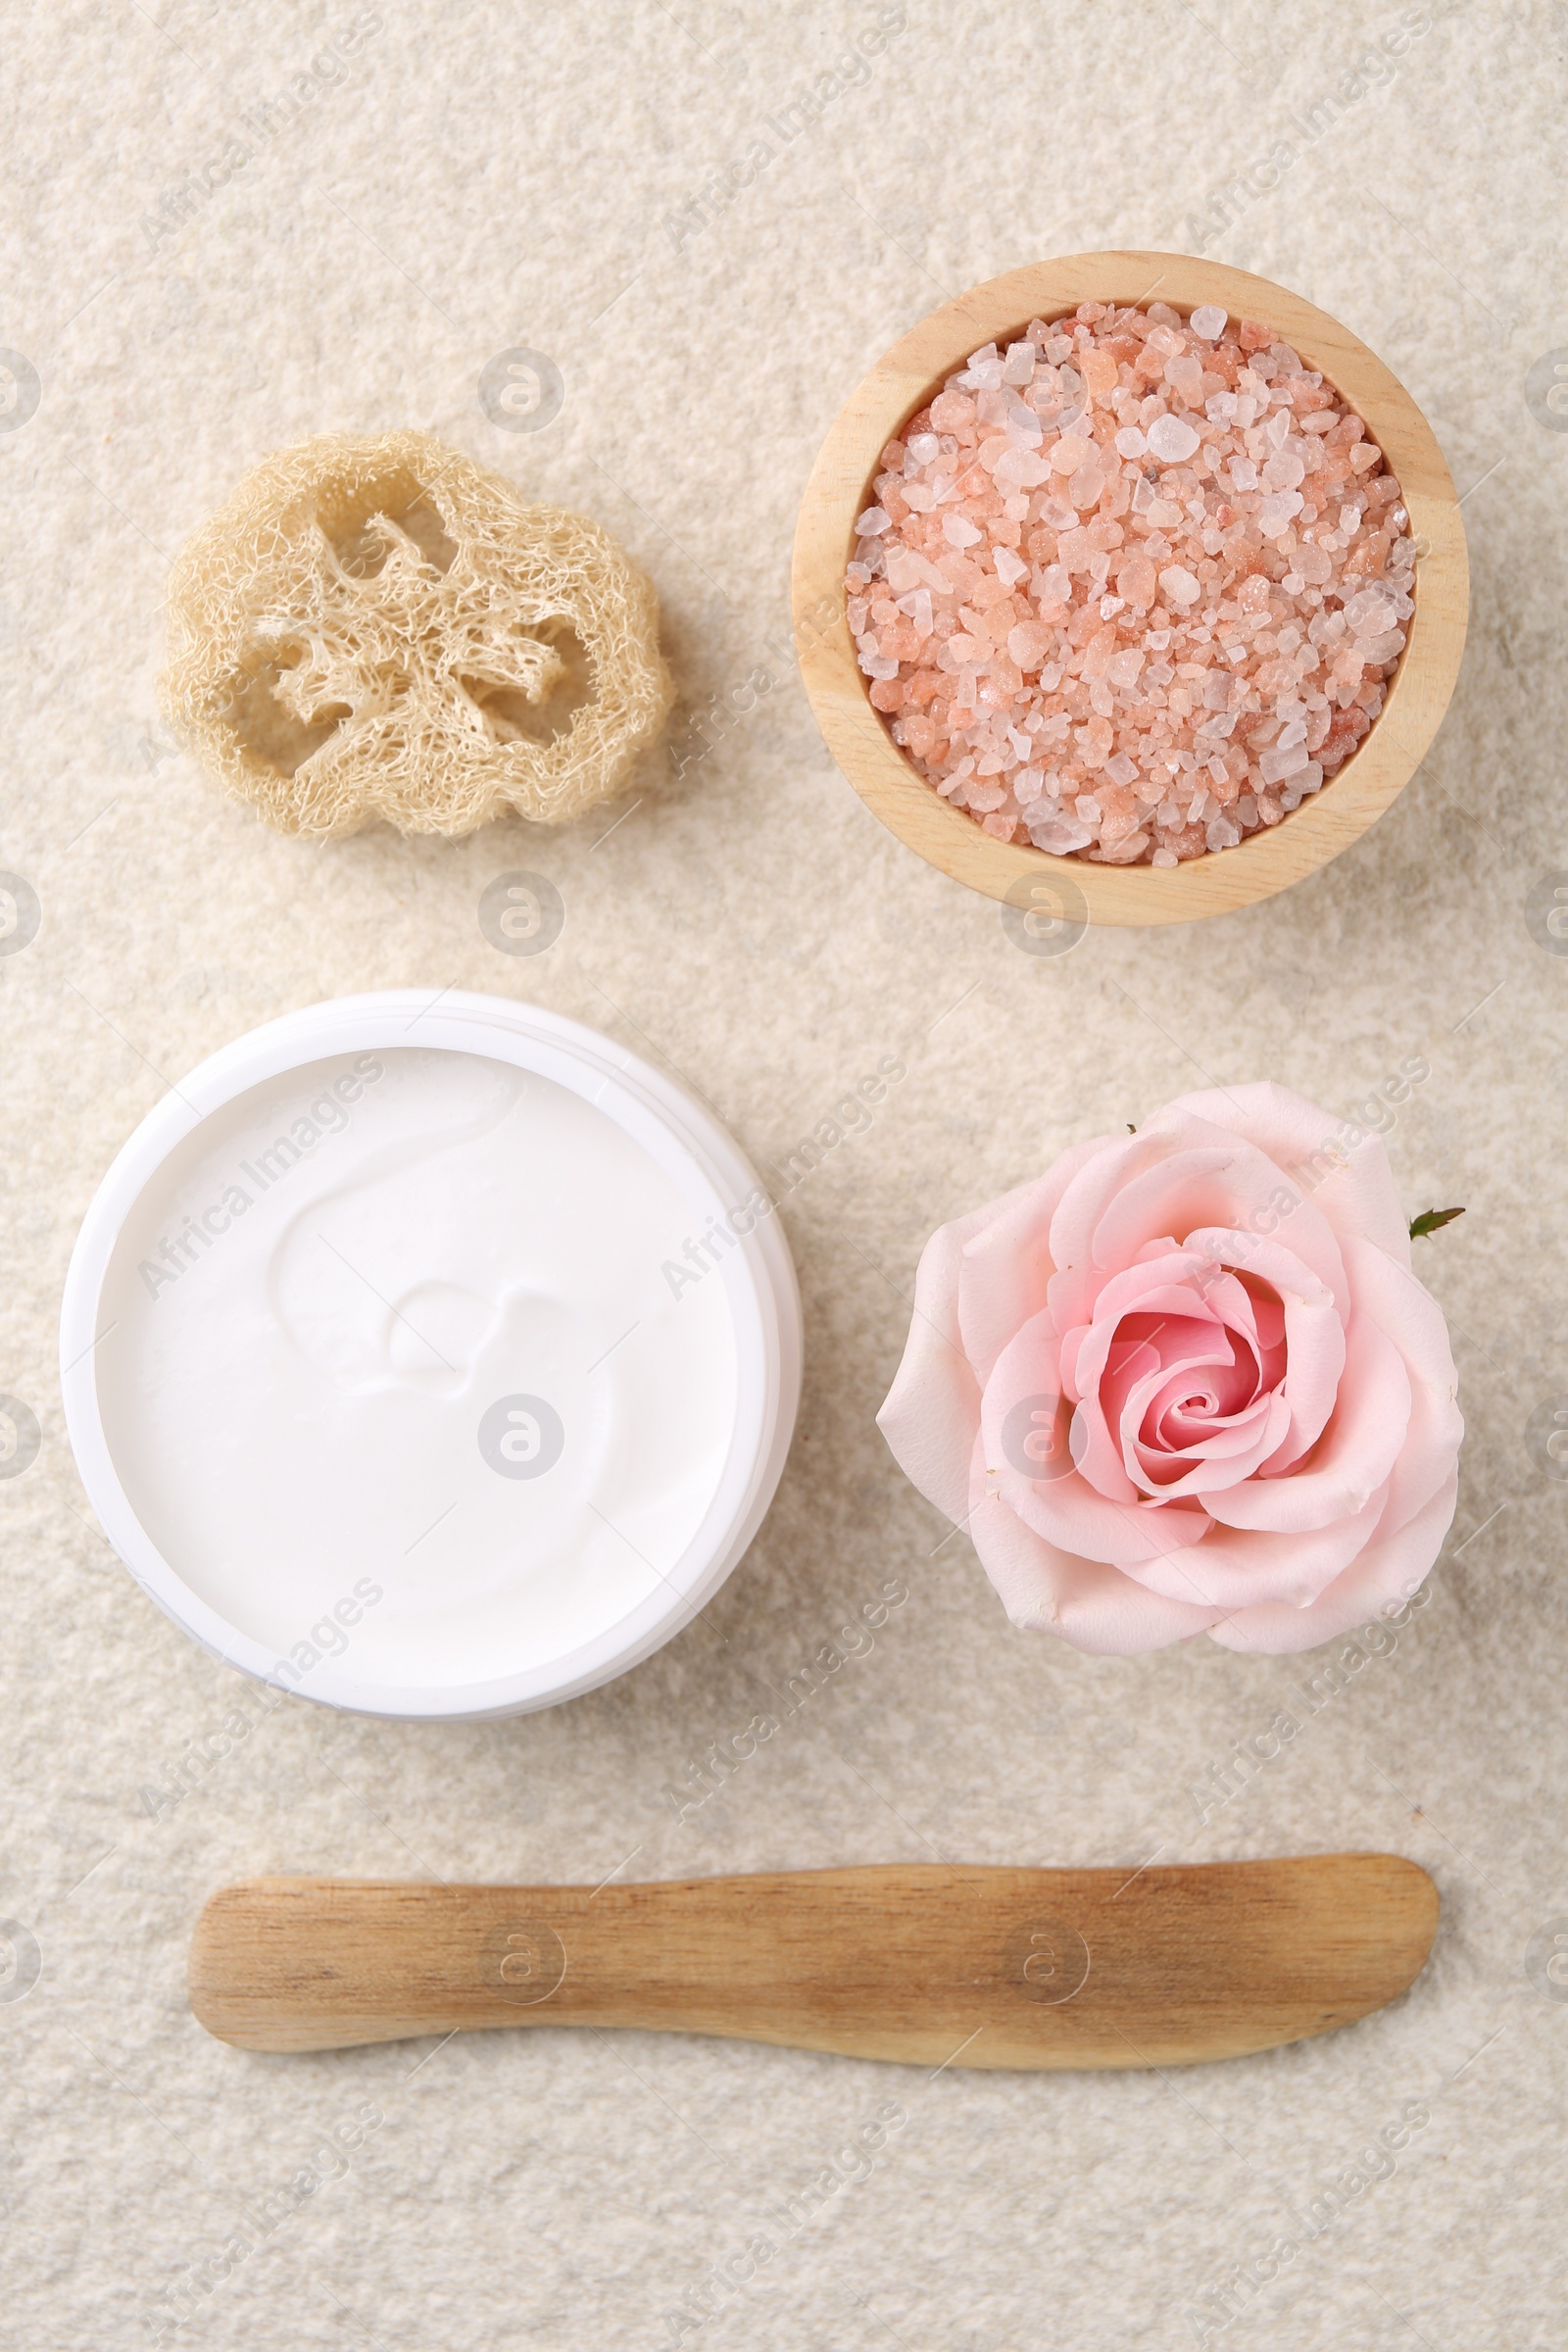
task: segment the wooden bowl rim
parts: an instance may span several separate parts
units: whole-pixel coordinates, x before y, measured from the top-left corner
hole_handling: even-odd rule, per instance
[[[1060,257],[1017,269],[979,285],[921,318],[863,376],[828,430],[803,496],[794,543],[791,603],[803,683],[831,754],[875,815],[907,846],[947,874],[995,899],[1087,922],[1141,925],[1195,919],[1261,901],[1314,871],[1355,841],[1391,804],[1423,760],[1452,694],[1463,651],[1468,608],[1467,559],[1459,502],[1436,437],[1419,407],[1386,366],[1340,321],[1270,280],[1194,256],[1113,250]],[[1157,297],[1185,315],[1203,301],[1270,326],[1361,416],[1398,479],[1418,547],[1416,606],[1406,647],[1379,716],[1357,750],[1317,794],[1268,831],[1172,869],[1097,864],[993,839],[968,815],[944,802],[900,752],[869,701],[846,619],[843,575],[881,448],[974,348],[1041,318],[1062,317],[1090,299],[1138,304]]]

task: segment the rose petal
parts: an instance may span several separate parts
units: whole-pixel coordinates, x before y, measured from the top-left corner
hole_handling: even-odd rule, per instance
[[[1122,1499],[1109,1499],[1092,1487],[1076,1466],[1047,1480],[1027,1476],[1007,1459],[1003,1441],[1007,1413],[1025,1400],[1054,1392],[1051,1352],[1054,1346],[1049,1309],[1043,1309],[1025,1326],[1000,1357],[981,1398],[982,1464],[986,1482],[1034,1533],[1062,1549],[1118,1566],[1193,1543],[1210,1525],[1206,1514],[1191,1504],[1166,1505],[1144,1501],[1129,1480]],[[1071,1445],[1074,1465],[1081,1461],[1084,1437],[1075,1411]],[[1176,1523],[1164,1529],[1151,1523],[1168,1512]]]
[[[1245,1236],[1258,1245],[1278,1237],[1346,1306],[1349,1300],[1336,1236],[1319,1209],[1260,1151],[1195,1118],[1172,1122],[1163,1111],[1144,1133],[1171,1135],[1172,1155],[1127,1185],[1107,1206],[1092,1240],[1098,1265],[1126,1265],[1146,1234],[1170,1233],[1190,1248],[1204,1227]],[[1245,1248],[1226,1263],[1251,1265]]]
[[[1129,1391],[1123,1423],[1122,1453],[1136,1481],[1164,1499],[1238,1485],[1273,1453],[1289,1421],[1289,1408],[1282,1396],[1266,1394],[1253,1399],[1242,1413],[1214,1417],[1178,1451],[1156,1456],[1152,1446],[1130,1446],[1128,1425],[1136,1415],[1141,1423],[1158,1394],[1179,1395],[1200,1372],[1199,1358],[1175,1377],[1160,1372]],[[1155,1478],[1150,1466],[1158,1458],[1175,1475]]]
[[[1142,1361],[1130,1362],[1127,1344],[1115,1336],[1128,1325],[1109,1318],[1094,1325],[1075,1354],[1073,1395],[1077,1391],[1080,1450],[1074,1455],[1085,1477],[1101,1493],[1124,1500],[1134,1499],[1137,1489],[1131,1482],[1135,1466],[1126,1457],[1119,1426],[1119,1405],[1129,1380],[1142,1370]],[[1229,1345],[1222,1327],[1210,1318],[1186,1316],[1180,1310],[1191,1302],[1191,1294],[1158,1290],[1140,1313],[1155,1314],[1166,1346],[1146,1348],[1147,1362],[1156,1383],[1170,1367],[1160,1363],[1163,1354],[1198,1365],[1217,1365],[1231,1361]],[[1169,1312],[1159,1316],[1159,1301],[1169,1301]],[[1113,1368],[1108,1358],[1120,1354]]]
[[[1169,1156],[1170,1145],[1165,1135],[1146,1132],[1133,1138],[1112,1139],[1073,1173],[1052,1220],[1051,1252],[1056,1268],[1047,1295],[1059,1329],[1092,1321],[1096,1298],[1106,1278],[1105,1264],[1095,1255],[1094,1237],[1101,1220],[1122,1185],[1148,1168],[1158,1166]],[[1114,1265],[1111,1274],[1125,1269]]]
[[[1085,1421],[1104,1427],[1107,1442],[1135,1483],[1149,1491],[1146,1464],[1168,1473],[1152,1491],[1164,1495],[1173,1491],[1168,1480],[1181,1477],[1183,1461],[1194,1466],[1210,1456],[1227,1461],[1255,1442],[1257,1429],[1247,1430],[1258,1402],[1254,1381],[1237,1373],[1235,1338],[1221,1327],[1173,1321],[1159,1335],[1135,1348],[1119,1348],[1094,1397],[1085,1400]],[[1160,1400],[1167,1415],[1197,1396],[1213,1398],[1194,1416],[1192,1435],[1177,1446],[1141,1436]],[[1243,1402],[1227,1407],[1220,1403],[1220,1391],[1241,1379]],[[1095,1484],[1091,1456],[1087,1450],[1080,1467]],[[1203,1331],[1206,1345],[1188,1334]]]
[[[1391,1475],[1389,1507],[1383,1533],[1392,1534],[1411,1519],[1450,1476],[1465,1426],[1456,1402],[1457,1378],[1446,1327],[1441,1308],[1416,1276],[1370,1243],[1352,1240],[1347,1244],[1347,1259],[1358,1299],[1399,1350],[1411,1385],[1412,1410],[1404,1444]]]
[[[1379,1534],[1386,1514],[1388,1488],[1379,1487],[1360,1513],[1307,1533],[1278,1535],[1214,1525],[1193,1555],[1158,1556],[1129,1568],[1126,1573],[1152,1590],[1180,1599],[1190,1599],[1195,1583],[1230,1615],[1276,1601],[1297,1614],[1320,1595]]]
[[[1207,1532],[1213,1521],[1198,1500],[1184,1499],[1167,1504],[1138,1496],[1131,1502],[1114,1500],[1097,1493],[1075,1469],[1049,1483],[1028,1481],[1006,1464],[991,1468],[995,1490],[1032,1531],[1063,1549],[1120,1568],[1131,1568],[1151,1557],[1187,1550]],[[1071,1442],[1074,1452],[1082,1442],[1075,1435]]]
[[[913,1311],[903,1359],[876,1420],[897,1461],[914,1486],[953,1521],[960,1524],[968,1510],[968,1466],[980,1421],[980,1389],[961,1348],[956,1309],[959,1269],[964,1244],[1005,1205],[1005,1199],[936,1229],[926,1244],[917,1268]]]
[[[1213,1626],[1212,1639],[1235,1651],[1280,1654],[1311,1648],[1408,1599],[1434,1566],[1452,1519],[1456,1501],[1457,1472],[1399,1529],[1373,1539],[1310,1607],[1295,1608],[1275,1602],[1243,1609]]]
[[[1134,1314],[1200,1320],[1218,1329],[1219,1315],[1195,1285],[1202,1270],[1202,1261],[1193,1253],[1174,1250],[1106,1278],[1101,1287],[1085,1336],[1073,1355],[1074,1392],[1079,1397],[1092,1394],[1103,1371],[1121,1321]],[[1056,1300],[1054,1295],[1048,1302],[1051,1313],[1056,1317]]]
[[[1271,1456],[1282,1466],[1299,1457],[1320,1436],[1335,1397],[1344,1356],[1344,1333],[1330,1288],[1296,1252],[1278,1242],[1200,1227],[1188,1249],[1154,1253],[1150,1247],[1137,1264],[1105,1279],[1095,1301],[1093,1325],[1070,1332],[1061,1354],[1070,1393],[1088,1399],[1082,1419],[1080,1468],[1098,1492],[1128,1500],[1121,1474],[1137,1479],[1138,1465],[1126,1454],[1127,1434],[1112,1403],[1102,1415],[1094,1398],[1128,1314],[1158,1314],[1173,1331],[1197,1331],[1196,1317],[1216,1322],[1221,1302],[1234,1302],[1255,1328],[1254,1300],[1235,1275],[1213,1271],[1231,1256],[1244,1256],[1253,1279],[1266,1281],[1281,1298],[1287,1360],[1286,1413],[1273,1415],[1268,1445],[1253,1460],[1241,1459],[1242,1447],[1216,1444],[1211,1449],[1216,1459],[1230,1457],[1226,1484],[1236,1484]],[[1226,1355],[1187,1345],[1193,1365],[1224,1364]],[[1328,1236],[1331,1271],[1343,1282],[1344,1270],[1337,1244]],[[1183,1491],[1198,1492],[1204,1485],[1200,1476]]]
[[[1061,1370],[1060,1349],[1049,1308],[1042,1307],[1025,1322],[1000,1356],[982,1393],[981,1431],[992,1481],[1011,1467],[1004,1439],[1008,1416],[1027,1400],[1048,1396],[1075,1402]],[[1118,1469],[1113,1455],[1109,1470],[1113,1497],[1130,1504],[1139,1500],[1139,1492]],[[1073,1412],[1073,1461],[1081,1467],[1087,1428]]]
[[[1231,1330],[1246,1337],[1258,1363],[1262,1386],[1275,1388],[1284,1380],[1284,1307],[1271,1292],[1250,1290],[1236,1274],[1221,1267],[1206,1271],[1200,1282],[1205,1305]],[[1205,1239],[1202,1254],[1207,1255],[1210,1246]]]
[[[1065,1551],[1035,1536],[1001,1499],[981,1494],[968,1527],[981,1562],[1015,1625],[1053,1632],[1080,1650],[1094,1654],[1128,1656],[1170,1644],[1208,1628],[1218,1612],[1209,1606],[1167,1599],[1107,1566]]]
[[[1282,1533],[1297,1533],[1322,1528],[1360,1511],[1375,1489],[1389,1479],[1403,1445],[1411,1413],[1411,1387],[1399,1350],[1366,1312],[1353,1313],[1347,1335],[1347,1359],[1333,1415],[1310,1462],[1277,1478],[1256,1478],[1241,1486],[1199,1494],[1203,1506],[1226,1525]]]
[[[1072,1148],[1060,1155],[1044,1177],[1018,1188],[1004,1199],[963,1249],[958,1280],[957,1314],[965,1351],[982,1385],[988,1379],[996,1359],[1024,1320],[1045,1303],[1048,1281],[1054,1268],[1049,1240],[1056,1207],[1075,1174],[1117,1139],[1102,1137]]]
[[[1192,1248],[1205,1228],[1237,1236],[1224,1261],[1250,1270],[1254,1253],[1278,1235],[1347,1310],[1348,1296],[1336,1235],[1319,1210],[1260,1152],[1195,1119],[1170,1124],[1168,1113],[1160,1113],[1144,1133],[1169,1135],[1173,1148],[1166,1159],[1128,1182],[1104,1209],[1092,1236],[1094,1263],[1116,1268],[1129,1264],[1143,1240],[1166,1233]]]
[[[1401,1265],[1411,1264],[1408,1228],[1382,1140],[1282,1087],[1265,1082],[1196,1093],[1176,1100],[1149,1125],[1158,1125],[1169,1113],[1184,1112],[1244,1137],[1309,1194],[1310,1199],[1338,1235],[1358,1235],[1375,1243]]]
[[[1298,1460],[1319,1440],[1335,1402],[1345,1363],[1346,1348],[1344,1321],[1330,1292],[1289,1245],[1271,1239],[1248,1239],[1246,1272],[1269,1285],[1282,1303],[1287,1363],[1284,1391],[1290,1409],[1290,1426],[1269,1468],[1271,1475]],[[1220,1257],[1229,1246],[1229,1236],[1217,1232],[1194,1234],[1192,1244],[1202,1255]]]
[[[1106,1423],[1120,1431],[1123,1445],[1140,1445],[1152,1454],[1168,1454],[1233,1424],[1259,1400],[1258,1366],[1248,1340],[1221,1324],[1172,1315],[1150,1325],[1143,1315],[1125,1320],[1096,1394]],[[1174,1439],[1163,1433],[1165,1423],[1185,1423],[1185,1435]]]

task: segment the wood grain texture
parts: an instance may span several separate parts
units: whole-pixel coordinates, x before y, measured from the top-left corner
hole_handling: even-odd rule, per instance
[[[192,2011],[214,2035],[252,2050],[301,2051],[504,2026],[589,2025],[709,2034],[931,2066],[1047,2069],[1183,2065],[1253,2051],[1335,2029],[1389,2001],[1409,1985],[1425,1963],[1438,1919],[1437,1888],[1416,1864],[1376,1852],[1119,1871],[901,1865],[623,1886],[535,1887],[263,1879],[224,1888],[205,1905],[193,1937],[189,1975]]]
[[[1383,363],[1336,319],[1268,280],[1204,260],[1170,254],[1108,251],[1052,260],[994,278],[932,314],[903,337],[858,385],[827,433],[803,498],[795,539],[792,587],[795,635],[805,688],[835,761],[879,819],[926,860],[979,892],[1053,915],[1115,926],[1193,920],[1261,901],[1319,867],[1359,838],[1413,775],[1437,732],[1458,675],[1468,613],[1467,558],[1457,497],[1436,438],[1418,407]],[[1087,299],[1135,304],[1156,297],[1184,314],[1205,301],[1271,326],[1354,408],[1401,484],[1418,547],[1416,611],[1405,650],[1382,712],[1360,747],[1322,789],[1277,825],[1229,850],[1168,868],[1100,865],[992,839],[971,817],[944,803],[900,752],[868,700],[845,615],[844,572],[882,447],[977,345],[1018,334],[1031,318],[1063,317]]]

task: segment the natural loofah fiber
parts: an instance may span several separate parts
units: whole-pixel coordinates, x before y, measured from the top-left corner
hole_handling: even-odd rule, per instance
[[[602,526],[560,508],[526,503],[510,484],[428,435],[407,432],[374,437],[318,436],[265,460],[187,544],[172,566],[167,603],[171,662],[160,684],[166,717],[211,773],[279,829],[319,837],[349,834],[379,818],[405,832],[463,836],[511,808],[539,823],[566,822],[613,792],[666,719],[673,689],[658,649],[658,606],[652,587]]]

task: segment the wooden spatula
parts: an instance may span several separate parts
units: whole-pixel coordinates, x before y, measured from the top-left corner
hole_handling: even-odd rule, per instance
[[[584,2025],[711,2034],[909,2063],[994,2068],[1112,2068],[1202,2062],[1314,2035],[1358,2018],[1405,1990],[1425,1963],[1438,1920],[1438,1892],[1424,1870],[1398,1857],[1371,1852],[1118,1871],[900,1865],[621,1886],[513,1886],[268,1878],[226,1887],[208,1900],[194,1933],[189,1971],[193,2013],[214,2035],[252,2050],[304,2051],[501,2026]]]

